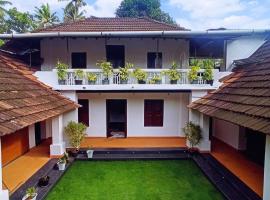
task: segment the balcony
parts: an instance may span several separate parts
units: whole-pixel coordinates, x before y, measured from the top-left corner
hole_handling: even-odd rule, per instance
[[[119,72],[116,68],[112,75],[109,79],[109,84],[103,84],[104,75],[100,69],[83,69],[84,73],[85,74],[89,72],[94,73],[97,77],[95,84],[89,83],[86,75],[82,80],[82,84],[76,85],[75,69],[68,69],[68,73],[67,78],[64,84],[59,84],[57,74],[57,70],[53,69],[52,71],[39,71],[35,73],[38,79],[51,87],[56,90],[95,90],[99,91],[108,90],[147,90],[212,90],[218,88],[220,85],[219,79],[229,74],[226,72],[220,72],[216,69],[213,70],[214,81],[214,85],[207,84],[203,77],[204,71],[203,69],[198,72],[198,79],[195,83],[191,83],[188,78],[189,69],[179,69],[178,72],[180,73],[181,77],[176,84],[171,84],[169,77],[163,73],[164,69],[143,69],[147,74],[146,84],[139,84],[136,78],[130,74],[126,84],[122,84],[120,78]],[[154,76],[158,76],[162,79],[157,83],[151,83],[151,81]],[[131,73],[134,70],[130,70]]]

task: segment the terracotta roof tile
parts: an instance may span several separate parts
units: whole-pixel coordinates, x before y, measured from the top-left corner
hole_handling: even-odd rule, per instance
[[[110,32],[133,31],[171,31],[188,30],[182,27],[161,22],[147,18],[102,18],[90,17],[92,18],[87,18],[83,20],[78,21],[69,23],[64,23],[47,28],[36,31],[37,32]]]
[[[11,133],[30,125],[67,112],[78,107],[74,102],[66,98],[59,93],[53,90],[49,87],[38,81],[36,77],[32,75],[33,73],[24,63],[6,54],[0,54],[0,136]]]
[[[237,66],[232,74],[223,79],[224,84],[217,90],[190,104],[189,107],[199,111],[207,115],[231,122],[248,128],[268,134],[270,134],[270,40],[268,40],[250,57],[247,59],[243,59],[238,62],[235,62]]]

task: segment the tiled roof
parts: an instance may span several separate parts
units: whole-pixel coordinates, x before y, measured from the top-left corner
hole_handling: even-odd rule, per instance
[[[0,56],[0,136],[6,135],[33,124],[61,114],[79,107],[74,102],[66,98],[59,93],[38,81],[36,78],[26,65],[20,61],[5,54],[1,53]]]
[[[245,127],[268,134],[270,134],[270,40],[263,45],[250,57],[248,59],[242,60],[241,64],[236,67],[233,73],[224,79],[224,83],[221,88],[192,103],[189,107],[210,116],[231,122],[239,125]]]
[[[47,28],[36,31],[37,32],[109,32],[116,31],[114,32],[129,31],[171,31],[188,30],[182,27],[161,22],[147,18],[102,18],[90,17],[92,18],[87,18],[83,20],[78,21],[69,23],[64,23]]]

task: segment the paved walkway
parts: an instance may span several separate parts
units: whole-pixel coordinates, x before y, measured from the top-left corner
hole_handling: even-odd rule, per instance
[[[95,138],[86,138],[82,145],[82,147],[86,148],[90,146],[96,148],[173,148],[186,147],[186,140],[185,138],[175,137],[153,138],[155,137],[151,138],[124,138],[119,139]]]
[[[51,140],[47,140],[38,146],[33,148],[28,152],[22,156],[15,160],[9,164],[3,167],[3,185],[8,189],[10,193],[12,193],[24,183],[35,173],[44,165],[50,160],[49,153],[49,145],[51,144]]]
[[[211,154],[228,169],[235,175],[239,178],[255,192],[260,196],[262,197],[263,195],[263,182],[264,172],[263,167],[247,159],[245,155],[226,144],[216,139],[212,140],[212,150]]]

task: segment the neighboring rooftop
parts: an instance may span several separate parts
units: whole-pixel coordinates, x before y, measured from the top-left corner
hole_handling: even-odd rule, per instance
[[[136,31],[171,31],[188,30],[184,28],[176,25],[174,25],[161,22],[148,18],[103,18],[91,17],[83,20],[78,21],[69,23],[64,23],[47,28],[36,31],[37,32],[107,32]]]
[[[234,71],[235,72],[224,79],[224,83],[221,88],[192,103],[189,107],[205,114],[209,116],[228,121],[238,125],[268,134],[270,134],[270,40],[267,40],[251,57],[234,62],[237,66]]]
[[[26,64],[8,55],[1,53],[0,56],[0,136],[6,135],[33,124],[61,114],[79,107],[74,102],[68,99],[37,80],[37,79],[29,69]]]

